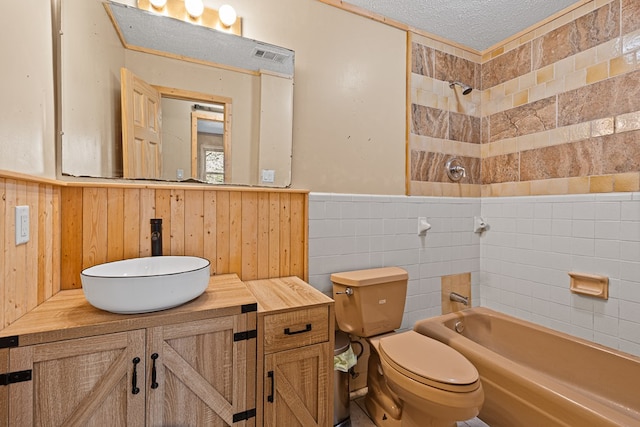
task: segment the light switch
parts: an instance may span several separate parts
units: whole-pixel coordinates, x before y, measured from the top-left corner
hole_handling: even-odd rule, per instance
[[[262,182],[267,183],[273,183],[275,179],[275,170],[271,170],[263,169],[262,172]]]
[[[29,206],[15,206],[15,225],[16,245],[27,243],[29,240]]]

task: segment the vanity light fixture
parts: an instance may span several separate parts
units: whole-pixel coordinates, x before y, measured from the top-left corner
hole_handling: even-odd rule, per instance
[[[237,35],[242,37],[242,18],[238,16],[233,7],[229,5],[221,5],[219,11],[205,7],[203,0],[137,0],[137,5],[139,9],[145,10],[177,19],[194,24]]]
[[[150,0],[151,5],[155,8],[159,10],[161,10],[163,9],[167,2],[167,0]]]
[[[204,10],[204,5],[202,0],[185,0],[185,7],[188,13],[192,18],[197,19],[203,14]]]
[[[231,27],[235,23],[237,18],[237,14],[235,10],[231,5],[225,4],[220,7],[218,11],[219,18],[221,23],[226,27]]]

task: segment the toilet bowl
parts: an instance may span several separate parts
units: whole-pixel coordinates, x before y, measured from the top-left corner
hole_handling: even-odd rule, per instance
[[[368,391],[365,400],[366,409],[376,425],[380,427],[446,427],[455,426],[456,422],[473,418],[478,414],[484,399],[484,395],[477,370],[463,355],[442,343],[413,331],[393,332],[401,326],[408,279],[407,272],[397,267],[381,268],[331,274],[336,310],[336,319],[341,330],[365,338],[369,344],[371,352],[368,365],[367,382]]]
[[[483,402],[484,395],[477,370],[465,357],[447,345],[412,331],[407,331],[377,339],[370,339],[371,344],[376,348],[387,384],[403,403],[402,427],[455,426],[457,421],[466,420],[477,416]]]

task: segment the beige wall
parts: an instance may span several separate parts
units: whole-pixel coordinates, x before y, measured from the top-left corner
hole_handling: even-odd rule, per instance
[[[192,102],[167,98],[163,98],[161,102],[162,116],[162,131],[163,153],[162,151],[163,164],[162,179],[176,180],[177,169],[183,169],[183,178],[189,178],[191,174],[191,110]]]
[[[294,134],[292,178],[293,186],[320,192],[383,194],[405,194],[406,33],[374,21],[341,10],[314,0],[273,0],[269,1],[239,0],[233,2],[239,15],[244,17],[244,35],[295,50]]]
[[[40,176],[55,177],[55,129],[51,35],[50,0],[2,0],[0,4],[0,55],[3,64],[0,76],[0,169],[7,169]]]

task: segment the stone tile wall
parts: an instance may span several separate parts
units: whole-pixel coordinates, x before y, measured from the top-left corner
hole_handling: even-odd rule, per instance
[[[480,64],[480,57],[418,35],[411,34],[411,109],[410,132],[410,195],[480,196],[481,170],[481,123],[480,110],[481,94],[478,89],[481,83]],[[452,184],[446,174],[445,163],[452,157],[459,157],[465,166],[467,176],[461,180],[460,184]],[[448,83],[452,81],[460,81],[475,88],[469,95],[463,95],[460,87],[451,88]]]
[[[640,9],[638,0],[595,0],[492,51],[477,56],[412,34],[412,68],[411,91],[412,115],[410,138],[410,195],[491,196],[631,191],[640,189],[640,167],[637,159],[640,152]],[[470,173],[460,184],[451,183],[444,173],[444,162],[452,156],[461,157]],[[458,87],[454,93],[448,86],[448,80],[458,79],[477,88],[470,95],[462,96]]]

